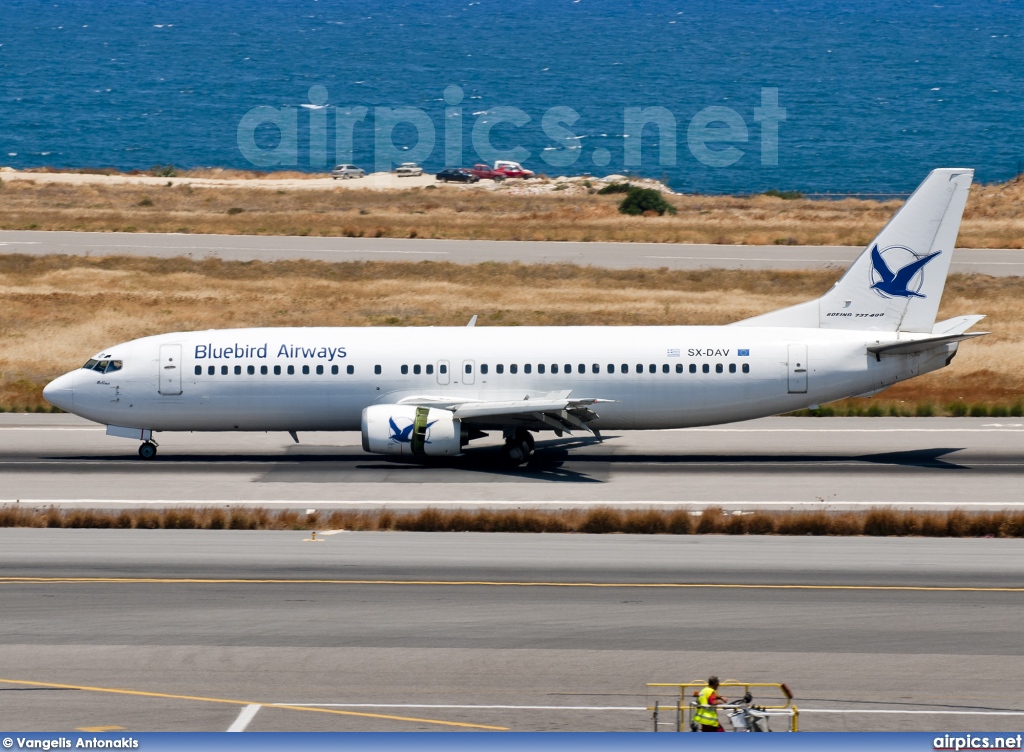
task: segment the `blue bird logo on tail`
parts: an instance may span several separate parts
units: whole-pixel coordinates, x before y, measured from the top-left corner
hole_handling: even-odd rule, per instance
[[[871,277],[873,283],[870,287],[884,298],[923,298],[928,297],[920,292],[923,282],[923,268],[936,257],[940,255],[942,251],[937,251],[926,256],[919,256],[909,249],[897,246],[892,247],[880,252],[877,245],[872,248],[871,255],[872,262]],[[890,251],[903,251],[912,260],[893,273],[882,255]],[[916,278],[917,284],[911,288]]]

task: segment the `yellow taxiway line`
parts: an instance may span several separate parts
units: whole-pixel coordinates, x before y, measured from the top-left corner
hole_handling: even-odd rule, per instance
[[[534,581],[407,580],[289,579],[187,578],[89,577],[0,577],[0,584],[102,583],[125,584],[239,584],[243,585],[272,584],[425,586],[527,587],[574,588],[637,588],[660,589],[739,589],[762,590],[835,590],[848,591],[991,592],[1024,593],[1024,587],[924,586],[900,585],[839,585],[789,584],[714,583],[574,582]]]
[[[66,689],[113,694],[153,698],[193,701],[233,705],[256,705],[267,708],[367,718],[482,730],[505,731],[510,730],[505,727],[460,722],[382,714],[295,705],[286,705],[220,698],[165,693],[115,688],[22,680],[4,679],[0,678],[0,683],[56,689]]]

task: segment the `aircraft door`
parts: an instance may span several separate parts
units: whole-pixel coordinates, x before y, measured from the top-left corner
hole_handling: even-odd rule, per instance
[[[441,385],[447,385],[450,381],[450,365],[448,360],[441,360],[437,362],[437,382]]]
[[[801,393],[806,393],[808,389],[808,383],[807,344],[790,344],[788,348],[788,390],[790,394]]]
[[[182,391],[182,371],[181,352],[182,348],[180,344],[160,345],[159,356],[159,394],[164,395],[180,395]]]
[[[462,383],[470,385],[474,384],[475,380],[475,363],[471,360],[465,360],[463,364]]]

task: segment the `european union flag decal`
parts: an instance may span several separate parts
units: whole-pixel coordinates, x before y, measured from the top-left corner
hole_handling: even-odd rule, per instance
[[[737,354],[739,356],[748,356],[749,358],[750,353],[749,349],[738,349]]]

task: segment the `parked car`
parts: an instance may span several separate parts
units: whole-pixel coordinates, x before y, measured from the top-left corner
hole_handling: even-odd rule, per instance
[[[518,162],[498,160],[495,164],[494,170],[504,175],[505,178],[529,178],[535,175],[533,171],[523,168]]]
[[[484,179],[493,179],[496,183],[506,179],[517,178],[527,178],[535,176],[533,172],[524,168],[516,162],[506,161],[497,161],[493,168],[485,164],[476,164],[471,172],[479,178]]]
[[[362,169],[350,164],[339,164],[330,173],[333,179],[339,179],[360,178],[365,177],[366,173]]]
[[[418,164],[411,162],[400,164],[395,170],[396,175],[400,177],[420,176],[423,172],[422,168]]]
[[[480,178],[471,171],[463,168],[448,168],[440,171],[436,175],[436,180],[444,182],[458,182],[473,183],[478,182]]]

